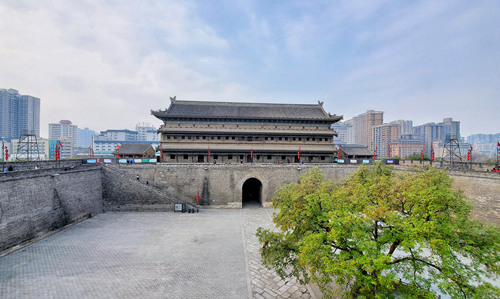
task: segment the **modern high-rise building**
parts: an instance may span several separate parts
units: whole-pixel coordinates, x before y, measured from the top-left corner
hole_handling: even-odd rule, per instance
[[[57,140],[68,139],[72,140],[72,143],[75,147],[78,143],[78,127],[68,120],[62,120],[58,123],[49,123],[49,139],[53,140]]]
[[[94,140],[105,141],[137,141],[137,137],[138,133],[137,131],[127,130],[128,129],[117,130],[109,129],[111,130],[101,131],[99,135],[94,138]]]
[[[405,158],[410,155],[414,153],[419,153],[423,150],[424,142],[422,136],[418,134],[402,134],[399,138],[391,142],[391,157],[395,157],[397,156],[401,158]]]
[[[435,140],[445,144],[447,140],[451,138],[459,140],[461,139],[460,132],[460,121],[453,121],[452,118],[446,118],[440,123],[427,123],[413,128],[413,132],[420,135],[424,142],[425,148],[425,152],[427,155],[431,155],[431,146]]]
[[[353,118],[353,126],[355,138],[354,140],[356,144],[361,144],[367,146],[372,152],[375,148],[373,143],[372,132],[372,127],[383,124],[383,111],[366,110],[368,111]]]
[[[137,141],[159,141],[159,136],[157,128],[148,124],[138,124],[136,125],[137,137]]]
[[[344,122],[339,121],[339,122],[332,124],[331,128],[333,129],[337,132],[337,136],[335,138],[334,136],[335,143],[346,144],[352,144],[354,143],[352,122],[353,121],[349,122],[348,121]]]
[[[86,148],[92,145],[92,140],[94,135],[95,137],[96,133],[96,132],[87,128],[83,129],[78,129],[78,147],[81,148]]]
[[[412,134],[413,132],[413,121],[411,120],[397,120],[390,123],[392,124],[396,124],[400,126],[401,130],[401,135],[408,134]]]
[[[401,129],[400,125],[396,124],[381,124],[383,125],[372,126],[372,135],[373,141],[372,143],[375,149],[377,156],[381,158],[386,158],[389,156],[390,146],[392,142],[400,137],[401,133]]]
[[[21,134],[25,134],[27,133],[36,135],[38,138],[40,135],[40,99],[38,98],[27,95],[20,95],[18,91],[14,89],[0,89],[0,137],[7,138],[18,139]]]

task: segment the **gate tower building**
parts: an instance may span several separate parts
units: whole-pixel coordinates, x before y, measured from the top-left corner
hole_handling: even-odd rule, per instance
[[[164,162],[171,162],[248,163],[332,163],[337,154],[332,138],[337,135],[330,125],[341,120],[342,116],[332,115],[323,110],[323,103],[313,104],[282,104],[188,101],[182,101],[171,97],[170,107],[164,110],[152,111],[153,115],[163,121],[158,131],[161,135],[160,148]]]

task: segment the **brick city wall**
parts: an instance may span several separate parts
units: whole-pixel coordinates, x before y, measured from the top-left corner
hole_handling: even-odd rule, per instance
[[[453,188],[462,190],[472,204],[473,206],[473,218],[489,223],[494,223],[500,225],[500,174],[496,173],[480,173],[451,171],[450,175],[453,179]]]
[[[102,212],[102,173],[100,167],[86,167],[79,169],[63,169],[37,170],[7,173],[0,175],[0,252],[11,247],[44,235],[68,224],[77,222]]]
[[[176,200],[194,203],[199,189],[199,198],[201,206],[217,208],[241,208],[243,183],[251,178],[257,178],[262,184],[262,199],[264,207],[271,207],[271,199],[275,194],[276,189],[288,183],[297,181],[300,175],[313,167],[317,167],[321,169],[327,179],[337,180],[345,177],[357,168],[357,166],[322,164],[309,165],[287,164],[282,165],[270,164],[190,164],[167,164],[145,165],[136,164],[107,166],[120,175],[109,176],[105,170],[104,199],[104,206],[111,210],[126,210],[129,206],[134,210],[149,209],[148,206],[155,208],[164,204],[168,205]],[[500,175],[489,172],[477,172],[451,171],[450,175],[454,180],[453,187],[462,190],[474,206],[473,217],[491,223],[500,224]],[[167,194],[170,201],[160,196],[150,193],[151,186],[161,190],[163,194]],[[404,169],[401,165],[398,169]]]
[[[196,204],[196,196],[199,191],[199,201],[202,206],[217,208],[242,208],[242,189],[244,182],[251,178],[257,178],[262,184],[262,199],[264,207],[271,207],[271,199],[275,194],[276,189],[287,183],[296,182],[301,174],[313,167],[319,167],[328,179],[337,180],[344,177],[349,173],[355,170],[355,166],[338,166],[314,164],[309,165],[289,164],[278,165],[274,164],[235,164],[231,165],[219,164],[171,164],[143,165],[139,164],[109,165],[104,166],[105,179],[104,190],[104,203],[105,207],[116,206],[120,203],[132,206],[134,202],[143,203],[150,195],[147,191],[153,186],[169,196],[173,202],[177,200]],[[112,174],[113,179],[108,179],[108,173]],[[121,175],[116,175],[117,171]]]
[[[148,178],[153,176],[155,166],[151,165],[147,165],[139,167],[122,167],[111,165],[103,165],[103,193],[102,195],[104,211],[173,211],[173,204],[177,201],[178,197],[170,193],[159,184],[154,184],[154,180]]]
[[[250,178],[257,178],[262,184],[262,202],[264,207],[270,207],[276,189],[287,183],[296,182],[301,174],[313,167],[320,168],[327,179],[336,180],[343,178],[355,170],[357,166],[322,164],[307,165],[291,164],[236,164],[232,165],[214,164],[163,164],[150,164],[110,165],[55,169],[44,169],[14,172],[0,175],[0,251],[48,233],[59,228],[105,211],[172,211],[174,202],[181,201],[194,204],[199,190],[200,204],[205,207],[220,208],[241,208],[243,184]],[[454,188],[462,189],[474,206],[474,218],[500,225],[500,175],[489,172],[463,172],[453,171]]]

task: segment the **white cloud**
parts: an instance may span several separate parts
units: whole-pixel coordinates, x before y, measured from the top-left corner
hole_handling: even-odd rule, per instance
[[[132,128],[137,122],[155,122],[148,110],[164,108],[169,104],[168,97],[176,95],[180,99],[235,101],[258,101],[311,103],[317,100],[326,100],[325,105],[329,112],[351,116],[362,113],[367,109],[378,109],[419,123],[423,121],[439,121],[447,115],[464,122],[469,121],[463,111],[475,112],[474,121],[485,128],[499,126],[492,109],[468,108],[464,104],[472,99],[487,107],[498,101],[500,42],[497,32],[499,7],[495,1],[462,2],[450,1],[422,1],[395,4],[387,1],[345,1],[319,4],[300,1],[289,3],[246,1],[242,3],[227,2],[218,9],[198,1],[19,1],[0,2],[0,88],[14,88],[42,99],[42,135],[46,136],[47,123],[67,119],[80,126],[98,130],[113,128]],[[447,111],[421,111],[421,107],[431,107]],[[230,17],[231,21],[224,20],[221,15]]]

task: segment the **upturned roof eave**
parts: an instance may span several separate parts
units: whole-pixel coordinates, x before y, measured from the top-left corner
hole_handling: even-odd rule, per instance
[[[174,115],[166,115],[158,111],[152,111],[152,115],[156,117],[161,120],[166,121],[170,119],[179,118],[186,118],[193,119],[191,118],[210,119],[231,119],[254,120],[282,120],[305,121],[316,121],[335,122],[340,121],[344,117],[335,115],[328,118],[301,118],[267,117],[246,117],[224,116],[196,116]]]

